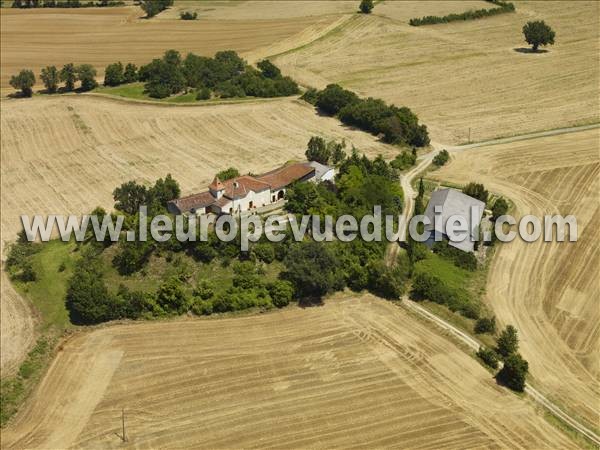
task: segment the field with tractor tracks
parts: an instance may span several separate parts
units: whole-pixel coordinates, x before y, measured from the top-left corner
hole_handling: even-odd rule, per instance
[[[525,447],[535,442],[537,448],[573,447],[566,437],[549,425],[530,404],[497,385],[489,373],[460,349],[394,304],[368,296],[345,298],[343,294],[327,301],[326,306],[303,309],[295,307],[259,316],[111,326],[71,337],[63,346],[31,401],[3,433],[2,446],[19,448],[96,447],[100,448],[169,447],[243,448],[254,447],[327,448],[351,446],[421,448]],[[123,408],[125,412],[127,444],[121,442]]]

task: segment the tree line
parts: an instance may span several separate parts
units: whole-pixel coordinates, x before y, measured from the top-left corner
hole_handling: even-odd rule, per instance
[[[497,8],[471,10],[461,13],[452,13],[445,16],[425,16],[421,18],[414,18],[410,19],[409,24],[412,26],[417,26],[428,25],[458,21],[474,20],[482,18],[516,11],[513,3],[507,2],[500,0],[484,0],[498,6]]]
[[[47,66],[41,70],[40,77],[44,84],[47,93],[66,92],[74,91],[76,82],[80,81],[80,91],[88,91],[94,89],[98,85],[95,79],[97,73],[95,68],[89,64],[82,64],[77,66],[71,63],[65,65],[60,70],[55,66]],[[22,69],[19,74],[12,76],[9,82],[11,86],[21,91],[21,96],[26,97],[31,97],[33,93],[33,87],[36,83],[36,79],[33,71],[26,69]],[[60,90],[59,85],[62,81],[65,84]]]
[[[426,125],[419,124],[418,117],[408,107],[397,107],[393,104],[389,105],[380,99],[358,97],[355,93],[336,84],[331,84],[321,91],[311,89],[306,92],[302,98],[317,107],[324,113],[338,117],[343,123],[380,136],[384,142],[394,144],[404,144],[419,147],[429,145],[429,137]]]

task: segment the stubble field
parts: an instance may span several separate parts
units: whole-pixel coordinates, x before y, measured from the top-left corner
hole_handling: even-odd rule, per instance
[[[318,14],[316,8],[299,7],[303,2],[290,3],[286,15],[281,7],[274,7],[273,2],[193,2],[202,7],[188,8],[187,2],[180,2],[170,9],[149,20],[143,18],[144,12],[137,6],[106,8],[57,9],[43,8],[28,10],[5,8],[0,9],[0,32],[1,68],[0,87],[3,93],[13,92],[8,83],[10,77],[23,68],[32,69],[37,77],[42,67],[70,63],[95,65],[102,79],[105,65],[118,61],[145,64],[172,48],[184,53],[191,52],[211,57],[216,51],[231,49],[251,57],[258,48],[271,46],[278,42],[290,42],[292,47],[311,40],[339,18],[342,13],[354,10],[348,2],[325,3]],[[199,9],[200,20],[183,21],[178,18],[178,10]]]
[[[177,447],[236,448],[263,447],[291,448],[380,447],[427,448],[524,447],[534,442],[537,448],[572,447],[571,443],[537,414],[532,405],[496,385],[490,374],[453,344],[390,303],[369,296],[349,298],[330,299],[325,306],[305,309],[291,308],[257,317],[136,324],[107,327],[71,338],[61,350],[31,402],[3,434],[2,444],[7,447],[32,448],[80,447],[121,448],[121,410],[125,408],[127,447]]]
[[[489,272],[486,301],[502,324],[515,324],[521,335],[521,352],[529,362],[531,374],[541,390],[585,420],[589,426],[597,427],[600,422],[600,321],[598,273],[600,269],[599,220],[600,129],[586,131],[468,150],[457,154],[452,163],[435,173],[437,178],[462,184],[472,181],[483,182],[488,190],[507,196],[515,203],[515,217],[531,214],[541,218],[547,214],[572,214],[577,218],[578,242],[528,243],[518,239],[509,244],[500,245]]]
[[[518,11],[481,20],[417,27],[408,26],[408,19],[432,13],[442,15],[451,11],[428,11],[404,2],[385,2],[377,6],[371,16],[356,15],[344,25],[311,44],[283,54],[273,59],[286,73],[305,84],[321,88],[328,83],[336,82],[363,95],[377,97],[412,108],[431,131],[433,140],[447,145],[467,142],[470,134],[472,141],[481,141],[496,137],[600,121],[598,90],[600,67],[600,11],[598,2],[525,2],[515,2]],[[526,21],[542,19],[556,30],[556,42],[547,53],[531,54],[516,50],[526,47],[521,30]],[[490,3],[479,2],[478,8],[490,8]]]

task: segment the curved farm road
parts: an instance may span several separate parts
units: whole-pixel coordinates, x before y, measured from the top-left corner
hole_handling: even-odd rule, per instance
[[[499,249],[490,272],[487,291],[487,301],[502,324],[511,323],[516,325],[521,335],[521,351],[530,363],[530,369],[534,382],[547,397],[529,385],[527,391],[533,399],[600,446],[600,438],[592,428],[598,426],[600,396],[598,354],[600,340],[597,273],[598,269],[598,176],[600,169],[598,154],[598,124],[552,130],[461,146],[445,146],[454,155],[453,162],[433,174],[434,178],[462,183],[479,180],[491,190],[503,194],[515,202],[517,216],[530,213],[540,217],[546,214],[574,214],[578,220],[578,243],[528,244],[518,240]],[[411,214],[414,194],[410,181],[434,158],[435,151],[423,156],[417,167],[403,177],[402,184],[406,194],[406,217]],[[476,341],[427,311],[427,316],[455,334],[469,346],[475,348]],[[408,301],[408,306],[424,315],[424,310]],[[479,148],[476,159],[466,150]],[[568,409],[568,415],[556,402]]]

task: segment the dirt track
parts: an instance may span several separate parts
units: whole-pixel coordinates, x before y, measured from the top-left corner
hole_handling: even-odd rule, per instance
[[[181,447],[197,445],[207,448],[285,447],[324,448],[356,446],[392,446],[432,448],[515,447],[572,447],[571,443],[539,416],[531,405],[496,385],[489,373],[450,342],[390,303],[369,296],[342,300],[339,295],[324,306],[306,309],[291,308],[256,317],[213,320],[195,320],[114,326],[81,335],[66,343],[31,402],[3,434],[3,446],[43,448],[75,446],[120,447],[121,408],[126,408],[128,447]]]
[[[541,391],[583,419],[589,427],[597,427],[599,422],[600,377],[599,368],[600,328],[600,311],[597,304],[598,294],[597,276],[599,268],[598,222],[600,211],[598,204],[598,176],[600,172],[599,144],[600,130],[585,131],[479,148],[458,153],[452,163],[434,174],[437,178],[463,183],[473,180],[483,182],[489,190],[501,193],[515,202],[517,217],[530,213],[542,218],[544,214],[573,214],[577,217],[579,240],[575,243],[526,243],[520,240],[501,246],[490,270],[486,301],[503,324],[512,323],[519,329],[521,337],[521,351],[530,364],[530,370]]]

